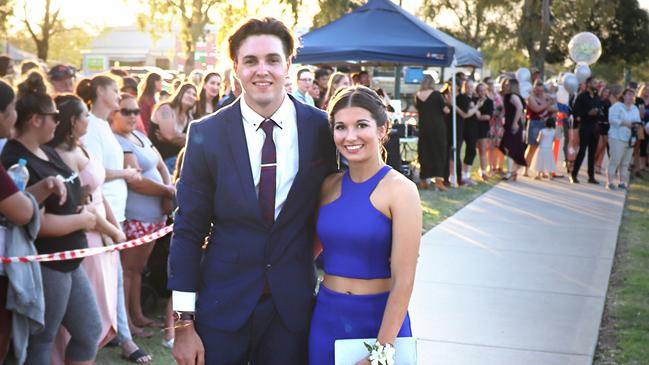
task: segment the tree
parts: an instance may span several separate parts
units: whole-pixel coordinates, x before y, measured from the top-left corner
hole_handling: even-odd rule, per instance
[[[0,34],[7,35],[7,25],[9,17],[13,14],[13,10],[14,2],[13,0],[0,0]]]
[[[502,19],[502,14],[510,14],[516,1],[503,0],[424,0],[420,10],[421,15],[427,20],[434,21],[441,16],[448,12],[452,13],[459,26],[457,29],[445,29],[443,30],[450,33],[460,40],[476,48],[484,46],[485,42],[493,41],[497,39],[501,41],[507,38],[511,30]]]
[[[25,25],[29,33],[37,48],[37,56],[44,61],[47,61],[51,37],[63,30],[63,26],[59,17],[61,8],[60,6],[52,12],[51,0],[45,0],[45,13],[41,22],[33,26],[27,16],[27,1],[24,2],[23,7],[24,17],[22,21]],[[35,33],[40,32],[40,37]]]
[[[146,28],[145,24],[149,24],[151,32],[156,32],[165,26],[168,30],[173,22],[179,21],[180,25],[180,34],[183,47],[186,56],[184,68],[185,72],[189,72],[194,69],[196,44],[204,35],[204,28],[210,21],[210,13],[214,6],[222,0],[147,0],[150,11],[150,19],[143,17],[138,17],[140,28]]]
[[[361,0],[319,0],[320,11],[314,16],[312,29],[318,28],[338,19],[339,18],[357,8],[362,4]]]

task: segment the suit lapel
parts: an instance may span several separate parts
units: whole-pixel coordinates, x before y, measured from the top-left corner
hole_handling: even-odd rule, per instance
[[[228,140],[230,149],[238,177],[243,190],[243,196],[247,204],[256,215],[259,220],[262,219],[256,192],[255,191],[249,157],[249,153],[243,123],[239,101],[237,101],[229,110],[230,112],[226,119],[228,124],[225,129],[228,136]]]

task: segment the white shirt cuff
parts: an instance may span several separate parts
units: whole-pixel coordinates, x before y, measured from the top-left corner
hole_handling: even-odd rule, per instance
[[[195,310],[196,293],[192,292],[172,291],[172,307],[174,311],[192,312],[196,311]]]

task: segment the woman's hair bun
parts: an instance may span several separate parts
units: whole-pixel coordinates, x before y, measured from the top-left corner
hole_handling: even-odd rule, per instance
[[[28,95],[35,95],[39,96],[43,95],[47,95],[47,87],[43,76],[40,72],[36,71],[31,71],[27,76],[18,86],[18,99]]]

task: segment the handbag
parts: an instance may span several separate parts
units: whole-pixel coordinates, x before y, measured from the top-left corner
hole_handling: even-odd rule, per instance
[[[360,360],[369,355],[365,343],[372,345],[376,342],[376,339],[369,339],[346,339],[336,340],[334,345],[335,365],[354,365]],[[395,361],[394,365],[417,365],[417,340],[413,337],[397,337],[394,345],[395,351]]]

